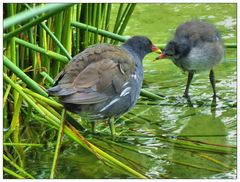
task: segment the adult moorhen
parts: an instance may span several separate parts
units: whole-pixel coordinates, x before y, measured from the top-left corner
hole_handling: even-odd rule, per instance
[[[83,116],[87,116],[91,119],[104,119],[108,118],[108,122],[113,136],[115,135],[114,118],[119,116],[128,111],[135,105],[140,93],[143,79],[143,66],[142,61],[145,55],[151,52],[161,53],[159,48],[156,47],[147,37],[141,36],[135,36],[127,40],[121,47],[108,44],[97,44],[87,48],[72,59],[59,74],[53,87],[47,90],[49,94],[60,97],[60,100],[66,109],[72,112],[81,114]],[[92,120],[93,126],[93,132],[95,124]]]
[[[184,23],[177,28],[175,34],[174,38],[167,44],[162,53],[157,59],[162,59],[166,57],[170,58],[176,66],[180,67],[184,71],[188,71],[188,80],[183,97],[189,98],[189,89],[194,73],[199,71],[206,70],[210,70],[209,76],[213,91],[213,98],[215,101],[216,97],[215,80],[214,76],[213,67],[219,63],[223,56],[224,50],[220,35],[216,28],[212,25],[208,23],[201,21],[197,20],[193,20]]]

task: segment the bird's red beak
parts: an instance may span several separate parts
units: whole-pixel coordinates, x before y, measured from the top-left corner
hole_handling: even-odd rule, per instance
[[[154,60],[156,60],[163,59],[167,57],[166,54],[162,53]]]
[[[151,47],[152,52],[157,52],[155,53],[161,54],[162,52],[157,46],[153,45]]]

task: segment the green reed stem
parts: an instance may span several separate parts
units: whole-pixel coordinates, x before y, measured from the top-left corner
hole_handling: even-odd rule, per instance
[[[37,75],[37,71],[40,66],[38,63],[36,52],[31,49],[29,51],[29,56],[32,60],[30,64],[34,65],[33,66],[33,73],[31,78],[36,81],[37,81],[36,77]],[[35,27],[31,27],[28,31],[28,36],[29,40],[28,42],[32,44],[35,44],[36,42],[34,38],[34,34],[36,36],[35,32],[34,31]],[[24,60],[24,56],[22,59],[23,62],[25,62]],[[22,45],[19,47],[23,47]],[[12,39],[16,40],[13,38],[12,38]],[[23,66],[22,69],[24,68]]]
[[[118,40],[122,42],[126,41],[129,38],[122,36],[121,36],[117,34],[111,33],[111,32],[100,29],[98,29],[95,27],[88,25],[75,21],[74,21],[70,23],[72,24],[71,25],[77,28],[79,28],[90,31],[90,32],[97,33],[100,35],[102,35],[113,39]]]
[[[74,4],[62,4],[64,5],[58,8],[53,9],[55,10],[50,11],[46,14],[43,14],[45,15],[38,17],[40,18],[37,18],[32,21],[9,33],[4,35],[4,37],[3,35],[4,40],[8,39],[23,32],[36,25],[52,16],[61,11],[73,5]],[[15,18],[15,17],[16,16],[12,17]],[[34,16],[36,16],[35,14]]]
[[[106,10],[107,4],[105,3],[103,3],[101,7],[101,22],[99,23],[99,27],[100,29],[104,29],[105,22],[106,16]],[[104,39],[104,37],[101,37],[100,43],[101,42],[102,43]]]
[[[55,151],[54,156],[51,172],[50,177],[50,179],[53,179],[56,174],[56,170],[57,162],[59,157],[60,149],[62,141],[62,139],[64,131],[64,125],[66,110],[64,109],[63,108],[62,112],[59,130],[58,135]]]
[[[11,52],[11,59],[13,63],[17,65],[16,62],[17,64],[16,55],[16,48],[15,41],[16,40],[12,39],[10,41],[11,48],[10,46]],[[14,10],[14,4],[8,4],[10,5],[6,7],[8,7],[9,15],[11,17],[13,17],[15,15]],[[15,29],[14,25],[10,26],[10,31],[14,31]]]
[[[46,72],[42,71],[41,73],[40,71],[40,75],[44,77],[44,79],[46,79],[52,86],[54,83],[54,79],[51,78]]]
[[[28,143],[8,143],[4,142],[3,145],[4,146],[19,146],[34,147],[44,147],[44,144],[40,144]]]
[[[130,20],[130,18],[135,8],[136,4],[131,4],[130,6],[128,5],[125,12],[124,12],[123,16],[120,21],[122,22],[118,32],[117,33],[118,35],[122,35],[124,31],[125,30],[129,20]],[[117,44],[117,41],[114,41],[114,44]]]
[[[135,8],[136,4],[131,4],[131,5],[126,8],[128,8],[126,12],[125,11],[124,16],[126,13],[126,17],[125,15],[123,20],[121,20],[122,22],[120,30],[119,29],[118,34],[122,35],[127,25],[128,21],[129,21],[132,14]]]
[[[15,90],[17,90],[18,93],[31,105],[44,117],[45,115],[43,111],[42,113],[42,111],[29,97],[23,92],[21,87],[17,84],[12,81],[5,73],[3,73],[4,79],[4,80],[10,84]]]
[[[14,111],[10,127],[14,132],[13,133],[13,141],[16,143],[20,142],[19,141],[19,135],[20,125],[19,121],[20,123],[19,117],[20,119],[20,111],[23,99],[20,95],[18,98],[13,101],[17,104],[14,107]],[[19,150],[21,149],[19,148],[18,148]]]
[[[61,43],[59,40],[61,39],[57,39],[57,38],[52,32],[46,25],[47,24],[45,24],[41,22],[40,25],[49,35],[58,46],[69,60],[73,58],[71,56]],[[31,8],[28,4],[25,3],[25,7],[26,5],[28,9],[32,9]],[[61,28],[56,28],[59,29]]]
[[[202,154],[198,154],[199,156],[204,158],[208,160],[221,166],[230,170],[234,169],[232,168],[234,167],[231,167],[224,163],[216,159],[214,159],[214,158],[209,156],[209,155],[201,153]]]
[[[223,45],[227,48],[237,48],[237,44],[235,43],[226,43]]]
[[[62,41],[64,46],[68,52],[69,53],[71,54],[72,42],[72,34],[71,27],[72,13],[73,11],[72,10],[73,8],[72,7],[67,10],[63,12],[65,13],[64,24],[62,34]]]
[[[86,35],[85,37],[86,32],[80,29],[76,30],[79,32],[79,41],[78,39],[79,44],[79,48],[78,52],[84,50],[86,43]],[[78,21],[86,23],[87,21],[87,14],[88,8],[87,10],[88,5],[87,3],[83,3],[82,5],[81,3],[81,7],[80,18],[79,17]]]
[[[4,171],[13,176],[19,179],[26,179],[24,177],[7,168],[5,167],[3,167],[3,171]]]
[[[47,96],[47,93],[43,91],[35,81],[34,81],[29,77],[20,69],[15,65],[6,57],[4,55],[3,63],[4,65],[20,78],[29,86],[29,88],[33,89],[33,90],[42,95]]]
[[[9,128],[9,121],[8,123],[9,119],[8,120],[9,116],[8,114],[10,113],[8,112],[9,108],[8,107],[4,107],[3,105],[3,113],[2,120],[3,122],[2,127],[5,128]],[[4,136],[5,138],[5,134],[4,132]]]
[[[140,95],[144,97],[146,97],[150,99],[157,100],[164,100],[164,98],[159,96],[155,94],[150,92],[143,89],[141,89],[141,91]]]
[[[46,50],[49,50],[50,44],[50,43],[47,39],[47,34],[45,30],[44,29],[40,29],[39,32],[40,37],[39,35],[40,42],[39,40],[39,46]],[[41,67],[39,67],[40,69],[38,72],[42,70],[42,67],[46,68],[46,72],[49,74],[51,69],[50,65],[50,61],[47,55],[46,56],[45,54],[41,56]],[[45,22],[44,23],[45,25]]]
[[[110,21],[111,15],[111,7],[112,7],[111,3],[108,3],[107,6],[106,18],[104,30],[107,31],[109,30]],[[104,38],[104,42],[107,42],[107,38],[105,36]]]
[[[86,20],[89,20],[85,23],[88,25],[92,25],[93,27],[93,17],[92,19],[93,11],[92,13],[93,7],[93,3],[88,3],[88,12],[87,16],[88,14],[88,19]],[[89,40],[88,42],[88,46],[90,44],[93,44],[92,35],[93,34],[89,33],[88,29],[87,31],[88,36],[87,40]]]
[[[62,28],[58,28],[61,27],[62,27],[63,21],[63,12],[60,12],[56,18],[55,33],[56,37],[58,40],[62,40]],[[53,74],[54,76],[58,74],[60,69],[60,62],[53,62]],[[60,54],[61,49],[60,49],[59,45],[58,48],[57,46],[55,52]],[[67,53],[67,54],[71,56],[67,51],[65,48],[64,48]]]
[[[20,172],[24,175],[31,179],[34,179],[34,177],[23,169],[23,168],[18,165],[11,160],[5,155],[3,153],[3,156],[4,160],[8,162]]]
[[[46,118],[49,122],[56,126],[59,126],[60,121],[58,117],[56,115],[55,116],[53,112],[49,112],[51,111],[42,105],[41,104],[37,104],[39,108],[40,108],[43,113],[44,111],[44,113],[47,117]]]
[[[50,57],[64,63],[68,63],[69,59],[68,61],[68,58],[62,55],[49,50],[45,50],[45,49],[38,46],[30,43],[21,39],[15,37],[14,40],[15,38],[16,43],[20,44],[33,50],[42,54]]]
[[[3,107],[5,107],[6,102],[8,98],[11,88],[11,85],[8,85],[6,90],[4,94],[3,101]]]
[[[40,6],[31,10],[25,11],[18,14],[14,16],[9,17],[4,20],[3,23],[4,30],[8,28],[13,25],[16,25],[33,18],[35,16],[39,15],[43,13],[47,13],[54,12],[56,13],[58,11],[66,8],[70,6],[72,6],[72,4],[48,4],[44,6]]]
[[[63,106],[54,100],[52,100],[47,97],[45,97],[30,90],[26,88],[23,88],[23,91],[28,94],[34,97],[35,98],[36,98],[56,108],[62,109],[63,107]]]
[[[121,16],[122,14],[122,12],[124,5],[122,2],[119,6],[119,7],[116,19],[115,24],[113,31],[113,33],[117,33],[118,28],[119,30]]]

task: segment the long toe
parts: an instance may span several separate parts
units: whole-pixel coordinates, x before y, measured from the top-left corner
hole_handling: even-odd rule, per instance
[[[222,99],[219,95],[215,94],[214,93],[212,97],[214,101],[215,100],[218,98],[218,99]]]
[[[184,93],[183,96],[184,98],[189,99],[190,99],[190,97],[188,93]]]

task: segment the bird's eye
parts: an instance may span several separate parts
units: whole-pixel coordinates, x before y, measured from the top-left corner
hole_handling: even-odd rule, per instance
[[[166,53],[167,56],[172,56],[174,55],[170,53]]]
[[[174,55],[174,51],[170,50],[172,51],[168,51],[167,50],[166,55],[170,57]]]

